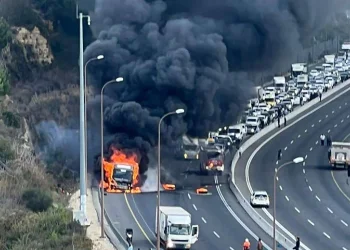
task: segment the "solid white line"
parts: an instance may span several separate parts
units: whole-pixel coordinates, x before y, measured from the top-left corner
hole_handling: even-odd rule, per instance
[[[315,196],[318,201],[321,201],[319,197],[317,195]]]
[[[208,223],[207,222],[203,217],[201,218],[204,223]]]
[[[195,204],[193,204],[193,208],[197,211],[197,206],[196,208]]]
[[[301,135],[299,133],[298,137],[299,139]]]
[[[291,143],[292,145],[294,141],[292,139]]]
[[[189,193],[188,194],[188,198],[191,199],[191,197]]]
[[[331,130],[330,129],[326,132],[330,133]]]
[[[344,224],[347,228],[348,226],[348,224],[342,220],[341,219],[342,224]]]
[[[311,127],[314,127],[314,125],[313,123]]]
[[[337,126],[337,124],[335,124],[334,127],[335,129]]]
[[[327,237],[329,240],[330,238],[330,236],[324,232],[323,231],[323,235]]]
[[[289,200],[288,196],[285,196],[286,200],[289,201]]]
[[[299,214],[300,212],[300,210],[299,209],[295,207],[295,209]]]
[[[316,141],[315,143],[317,146],[318,142],[318,141]]]
[[[218,238],[220,238],[220,236],[214,231],[213,230],[214,235]]]
[[[315,225],[312,221],[308,219],[308,221],[313,227]]]
[[[319,124],[321,121],[323,120],[319,120]]]
[[[309,186],[309,189],[312,193],[312,189],[311,186]]]
[[[333,214],[333,211],[329,208],[327,206],[327,210],[331,213]]]
[[[303,173],[305,174],[305,169],[303,169]]]
[[[286,152],[287,148],[287,147],[285,147],[284,149]]]
[[[283,190],[282,186],[279,186],[280,190],[282,191]]]
[[[305,131],[306,134],[307,130],[307,128]]]
[[[311,146],[310,150],[311,152],[313,148]]]

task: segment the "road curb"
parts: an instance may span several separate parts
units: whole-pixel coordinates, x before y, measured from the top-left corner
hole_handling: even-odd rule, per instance
[[[112,222],[107,213],[105,212],[104,214],[105,220],[104,224],[105,232],[110,241],[114,246],[117,250],[127,250],[128,248],[127,242],[125,240],[119,230],[114,227]],[[100,223],[101,221],[101,209],[100,204],[101,192],[94,187],[91,187],[92,198],[94,206],[98,217]]]
[[[236,197],[238,201],[252,219],[268,234],[273,238],[273,233],[272,220],[270,223],[267,221],[258,213],[252,208],[249,201],[247,201],[235,183],[235,168],[238,161],[241,155],[251,146],[258,140],[269,133],[273,131],[277,130],[277,122],[274,122],[250,138],[241,145],[240,149],[236,152],[232,161],[231,166],[232,177],[229,185],[231,190]],[[292,235],[289,231],[282,227],[276,226],[276,240],[284,247],[288,249],[292,248],[294,245],[294,239],[291,239],[290,235]],[[318,98],[316,98],[286,116],[287,120],[291,120],[302,114],[307,113],[296,119],[290,126],[302,119],[311,111],[310,108],[319,103]],[[325,99],[332,96],[336,94],[340,96],[340,91],[349,87],[350,83],[350,79],[348,81],[341,83],[333,89],[324,94],[323,97]],[[269,138],[276,136],[272,134]],[[305,246],[301,246],[306,250]]]

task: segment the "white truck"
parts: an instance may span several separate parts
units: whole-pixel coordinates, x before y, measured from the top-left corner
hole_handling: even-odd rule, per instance
[[[284,76],[275,76],[273,79],[273,83],[275,88],[277,92],[277,94],[281,93],[286,91],[286,80]]]
[[[324,57],[326,65],[327,64],[329,64],[333,66],[334,68],[336,56],[334,54],[332,55],[325,55]]]
[[[307,64],[305,63],[296,63],[291,65],[291,79],[293,79],[297,78],[297,76],[302,74],[306,74],[308,73]]]
[[[343,168],[347,168],[350,164],[350,143],[348,142],[332,142],[332,145],[329,152],[328,153],[329,161],[331,165],[331,166],[336,167],[339,165],[345,167]]]
[[[298,75],[297,78],[297,88],[301,89],[307,86],[309,79],[308,80],[308,75],[304,74],[300,74],[302,75]]]
[[[190,249],[193,244],[198,240],[199,230],[199,225],[192,225],[191,214],[184,209],[180,207],[174,206],[160,206],[159,210],[160,214],[160,237],[161,243],[164,247],[165,250],[172,249]],[[157,236],[157,210],[156,208],[155,231]]]

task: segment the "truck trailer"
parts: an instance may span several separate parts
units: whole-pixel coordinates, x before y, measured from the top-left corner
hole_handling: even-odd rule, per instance
[[[350,162],[350,143],[348,142],[332,142],[332,145],[329,152],[329,161],[332,167],[342,166],[345,168],[347,168],[349,166]]]
[[[174,206],[159,206],[160,218],[160,229],[159,227],[161,244],[163,245],[165,250],[172,249],[191,249],[191,246],[198,240],[199,230],[199,225],[192,225],[191,214],[184,209],[180,207]],[[155,233],[157,236],[157,207],[156,210],[155,229]]]

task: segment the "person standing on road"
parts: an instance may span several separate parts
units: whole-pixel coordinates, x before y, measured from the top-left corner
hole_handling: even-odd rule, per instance
[[[321,103],[322,99],[322,94],[323,93],[319,92],[319,100]]]
[[[326,138],[324,134],[321,134],[320,138],[321,144],[321,146],[324,146],[324,143]]]
[[[282,151],[280,148],[278,151],[278,160],[281,160],[282,155]]]
[[[280,128],[280,117],[278,117],[278,128]]]
[[[263,245],[261,239],[262,238],[259,238],[257,246],[257,250],[263,250]]]
[[[295,250],[299,250],[300,248],[300,239],[298,236],[296,239],[296,244],[294,248],[292,249]]]
[[[285,115],[284,117],[284,126],[285,128],[287,124],[287,120]]]
[[[243,250],[250,250],[250,243],[248,239],[246,238],[243,244]]]
[[[327,138],[327,146],[330,147],[332,146],[332,139],[330,135],[328,135]]]

